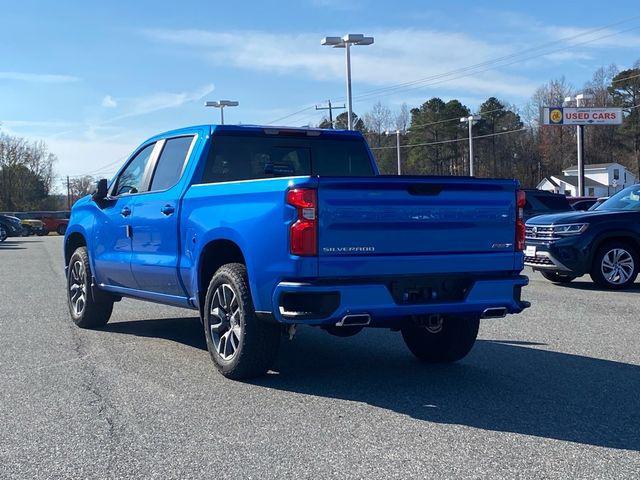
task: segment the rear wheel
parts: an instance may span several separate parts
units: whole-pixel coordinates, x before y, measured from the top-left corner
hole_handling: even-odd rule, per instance
[[[75,324],[82,328],[95,328],[103,326],[108,322],[112,312],[113,306],[113,301],[109,300],[95,301],[91,291],[91,272],[89,260],[86,247],[79,247],[73,254],[70,260],[67,275],[67,286],[68,304],[71,317]]]
[[[37,234],[39,236],[45,236],[49,234],[49,231],[47,229],[43,228],[44,229],[39,230]]]
[[[594,282],[600,286],[609,289],[624,289],[630,287],[635,282],[640,264],[636,250],[627,243],[618,241],[613,241],[606,244],[599,248],[594,258],[590,275]]]
[[[577,276],[562,273],[553,271],[541,271],[542,276],[546,279],[554,283],[562,284],[566,284],[572,282]]]
[[[0,243],[5,241],[7,239],[8,235],[8,234],[4,226],[0,225]]]
[[[62,236],[65,235],[65,234],[67,226],[68,225],[62,224],[56,228],[56,232],[60,235]]]
[[[420,360],[430,363],[447,363],[454,362],[463,358],[470,352],[476,340],[479,327],[479,317],[474,316],[470,317],[440,317],[434,321],[430,321],[425,325],[410,325],[401,329],[402,336],[409,350]]]
[[[253,305],[245,266],[237,263],[223,265],[216,273],[209,284],[206,296],[203,321],[207,346],[213,361],[219,371],[226,377],[233,379],[246,379],[263,375],[269,370],[277,354],[281,333],[280,325],[257,319]]]

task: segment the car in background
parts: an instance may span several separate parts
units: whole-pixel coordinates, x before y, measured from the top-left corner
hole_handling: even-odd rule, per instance
[[[592,206],[598,202],[598,198],[594,197],[566,197],[573,210],[578,211],[585,211],[589,210]]]
[[[20,214],[26,218],[39,220],[43,222],[44,231],[47,232],[42,234],[45,235],[51,232],[55,232],[60,235],[64,235],[69,221],[70,211],[35,211],[33,212],[24,212]]]
[[[22,236],[24,231],[21,222],[21,220],[13,216],[8,215],[0,214],[0,223],[3,227],[6,232],[6,237],[18,237]]]
[[[43,221],[33,218],[29,213],[21,212],[17,212],[12,215],[20,219],[23,229],[23,235],[26,236],[36,235],[41,236],[47,235],[49,232],[46,228]]]
[[[594,282],[601,287],[614,290],[628,288],[633,285],[640,269],[640,185],[635,185],[622,190],[605,201],[593,210],[537,216],[526,222],[525,231],[525,264],[540,272],[547,279],[555,283],[568,283],[580,276],[589,274]]]
[[[573,210],[566,196],[564,195],[536,189],[525,189],[526,201],[523,211],[525,221],[536,216],[540,215],[573,211]]]
[[[7,238],[8,236],[7,231],[2,223],[1,225],[0,223],[0,243],[4,242]]]
[[[606,196],[608,197],[599,197],[595,203],[587,210],[591,211],[597,209],[600,205],[610,198],[610,197]]]

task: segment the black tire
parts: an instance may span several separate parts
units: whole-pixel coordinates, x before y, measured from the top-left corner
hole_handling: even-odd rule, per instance
[[[269,370],[277,355],[281,334],[281,327],[277,324],[261,320],[256,317],[253,305],[245,265],[232,262],[221,267],[211,279],[206,295],[203,322],[207,346],[212,359],[218,370],[226,377],[232,379],[247,379],[263,375]]]
[[[640,261],[636,249],[631,245],[622,241],[612,241],[606,243],[600,247],[594,256],[590,275],[595,284],[601,287],[612,290],[621,290],[631,287],[634,283],[638,274],[638,270],[640,266]],[[605,259],[610,260],[615,257],[616,252],[623,252],[617,264],[621,270],[619,275],[615,275],[610,279],[609,275],[604,274],[614,271],[605,265]]]
[[[567,284],[571,282],[577,278],[577,276],[562,273],[554,271],[549,271],[541,270],[540,272],[544,278],[554,283],[561,284]]]
[[[93,297],[91,290],[91,271],[89,259],[86,247],[78,247],[71,257],[67,274],[67,296],[69,309],[71,317],[75,324],[80,327],[89,329],[101,327],[107,324],[111,315],[114,301],[105,299],[97,302]],[[84,305],[79,305],[80,300]]]
[[[0,225],[0,243],[4,242],[7,239],[8,235],[7,230],[3,227],[5,226]]]
[[[47,236],[49,233],[50,232],[46,229],[42,229],[38,231],[37,235],[40,236]]]
[[[67,225],[61,224],[56,228],[56,231],[59,235],[64,236],[67,228]]]
[[[471,350],[476,340],[479,327],[479,317],[447,317],[442,319],[441,328],[429,328],[419,325],[410,325],[401,329],[402,336],[409,350],[420,360],[430,363],[449,363],[457,361],[465,357]]]
[[[32,229],[30,226],[23,226],[22,235],[22,237],[28,237],[34,234],[33,230]]]

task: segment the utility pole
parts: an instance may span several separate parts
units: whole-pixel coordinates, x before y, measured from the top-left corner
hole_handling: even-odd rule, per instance
[[[344,109],[347,107],[343,104],[342,106],[332,106],[331,100],[327,100],[328,106],[326,107],[320,107],[316,105],[315,108],[317,111],[324,110],[328,110],[329,112],[329,119],[331,126],[332,129],[335,128],[334,126],[332,110],[335,109]]]
[[[70,180],[69,176],[66,177],[67,189],[67,204],[68,210],[71,210],[71,205],[70,186]]]
[[[473,141],[473,132],[472,130],[473,124],[480,120],[482,117],[479,115],[472,115],[460,118],[460,122],[463,123],[467,122],[468,124],[469,153],[469,174],[472,178],[474,175],[474,164]]]

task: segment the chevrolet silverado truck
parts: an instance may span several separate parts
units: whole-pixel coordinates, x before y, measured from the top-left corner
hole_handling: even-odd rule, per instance
[[[281,336],[294,334],[296,324],[319,327],[336,336],[350,336],[369,326],[400,331],[410,351],[424,362],[453,362],[466,356],[476,340],[480,319],[520,312],[530,304],[521,300],[521,289],[529,280],[520,274],[523,267],[524,227],[522,212],[525,200],[515,181],[458,177],[381,176],[362,134],[352,131],[209,125],[173,131],[153,137],[139,146],[111,181],[100,180],[95,193],[75,203],[63,243],[70,315],[79,328],[99,328],[108,322],[115,302],[125,296],[199,311],[210,356],[221,374],[234,379],[248,378],[266,373],[275,359]]]

